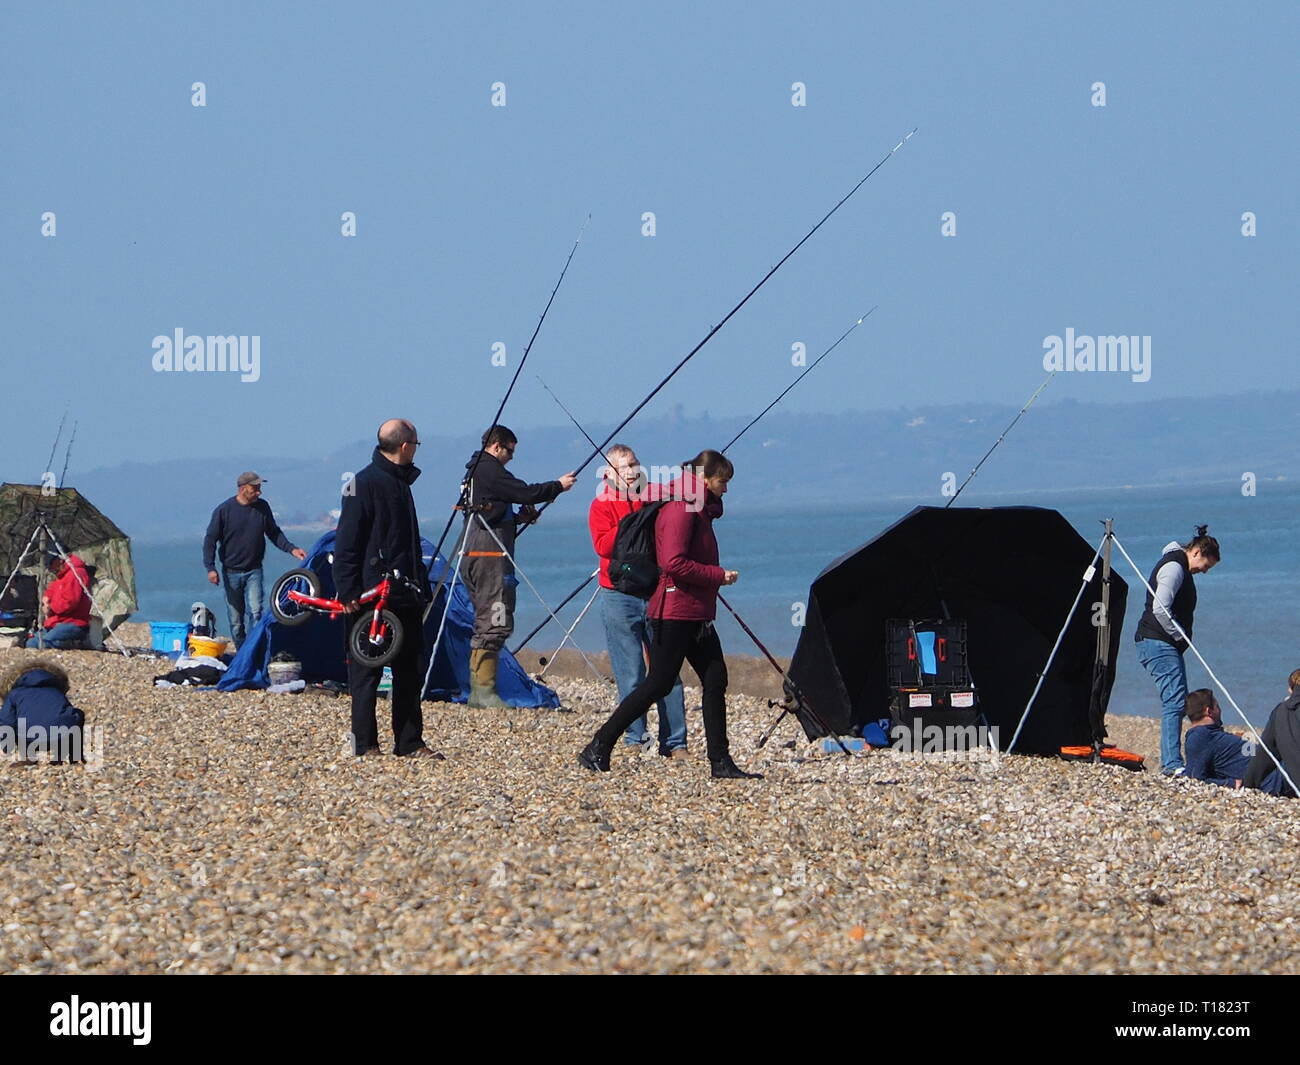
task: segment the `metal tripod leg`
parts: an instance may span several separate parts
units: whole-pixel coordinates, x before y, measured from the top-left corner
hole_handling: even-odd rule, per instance
[[[534,595],[557,625],[561,625],[558,618],[523,571],[517,564],[495,532],[487,523],[480,512],[474,515],[492,538],[500,549],[504,558],[509,559],[517,574],[527,585]],[[603,682],[609,683],[609,679],[599,672],[582,649],[575,640],[573,644],[593,674]]]
[[[544,666],[538,677],[540,679],[545,676],[546,671],[555,663],[555,657],[570,638],[594,602],[600,591],[599,585],[565,634],[559,645]]]

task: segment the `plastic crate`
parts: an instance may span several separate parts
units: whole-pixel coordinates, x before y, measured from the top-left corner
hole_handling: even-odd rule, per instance
[[[151,638],[151,649],[168,653],[184,649],[188,626],[187,623],[167,622],[150,622]]]

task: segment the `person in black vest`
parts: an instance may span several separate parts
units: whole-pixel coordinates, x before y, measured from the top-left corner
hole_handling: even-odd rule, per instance
[[[381,425],[371,463],[356,475],[343,498],[334,547],[333,575],[338,598],[351,616],[362,609],[358,598],[393,569],[428,590],[428,572],[424,565],[416,511],[410,486],[421,472],[412,462],[420,442],[412,422],[393,418]],[[421,700],[423,677],[419,666],[423,647],[423,599],[403,585],[398,584],[388,604],[403,626],[402,648],[390,664],[393,676],[390,703],[395,755],[442,759],[425,744],[422,732]],[[375,708],[382,671],[348,659],[348,674],[352,703],[352,738],[354,755],[380,756]]]
[[[1161,734],[1161,773],[1176,776],[1185,770],[1181,747],[1181,733],[1188,692],[1184,653],[1192,634],[1197,595],[1193,575],[1207,572],[1220,561],[1220,548],[1216,539],[1208,535],[1206,526],[1197,526],[1195,537],[1186,546],[1173,542],[1166,545],[1147,582],[1155,593],[1155,597],[1148,591],[1135,636],[1139,661],[1157,683],[1163,708]]]
[[[467,511],[463,546],[467,559],[461,574],[474,606],[475,622],[470,644],[470,693],[467,705],[478,708],[502,708],[508,706],[495,691],[499,653],[513,630],[516,589],[513,559],[516,531],[536,517],[535,504],[550,502],[572,487],[577,478],[571,471],[552,481],[528,484],[508,472],[506,466],[513,459],[518,443],[516,435],[504,425],[494,425],[482,436],[482,449],[473,453],[466,465],[466,502],[478,509]],[[516,513],[513,504],[519,504],[524,508]]]

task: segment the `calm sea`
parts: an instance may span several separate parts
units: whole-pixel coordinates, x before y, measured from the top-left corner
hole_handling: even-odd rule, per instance
[[[1285,691],[1287,675],[1300,666],[1300,545],[1300,484],[1265,482],[1254,496],[1243,496],[1238,483],[1178,488],[1125,488],[997,497],[963,493],[962,505],[1034,505],[1058,508],[1090,544],[1100,542],[1102,518],[1114,518],[1116,535],[1146,574],[1170,539],[1188,540],[1196,523],[1207,523],[1222,546],[1223,562],[1197,580],[1196,644],[1252,721],[1260,725]],[[792,620],[813,579],[833,559],[869,539],[911,510],[913,500],[787,512],[746,510],[740,485],[726,498],[731,509],[716,526],[724,565],[741,571],[740,581],[726,596],[774,654],[790,655],[800,632]],[[585,503],[566,496],[518,541],[518,564],[549,604],[558,605],[595,567],[585,524]],[[192,542],[134,546],[141,620],[186,620],[192,602],[203,600],[215,609],[224,629],[225,613],[220,592],[206,582],[200,559],[201,529]],[[1111,713],[1158,714],[1155,688],[1136,661],[1131,638],[1142,605],[1136,579],[1116,551],[1115,563],[1131,588]],[[520,585],[516,641],[547,615],[526,586]],[[757,654],[751,641],[725,612],[718,622],[728,653]],[[574,634],[584,650],[603,651],[603,634],[594,606]],[[268,584],[293,561],[271,547],[266,558]],[[595,582],[560,612],[567,627],[587,601]],[[562,634],[552,623],[531,642],[534,647],[554,647]],[[1212,686],[1203,668],[1188,655],[1190,686]],[[425,537],[436,538],[444,520],[424,526]],[[308,546],[310,535],[289,536]],[[1236,719],[1225,701],[1225,721]]]

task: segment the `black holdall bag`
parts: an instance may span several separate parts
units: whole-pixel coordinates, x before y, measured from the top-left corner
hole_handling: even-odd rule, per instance
[[[657,560],[655,540],[655,521],[659,510],[668,500],[659,500],[645,505],[620,520],[608,569],[609,577],[614,589],[622,593],[648,600],[652,597],[659,582],[660,572]]]

